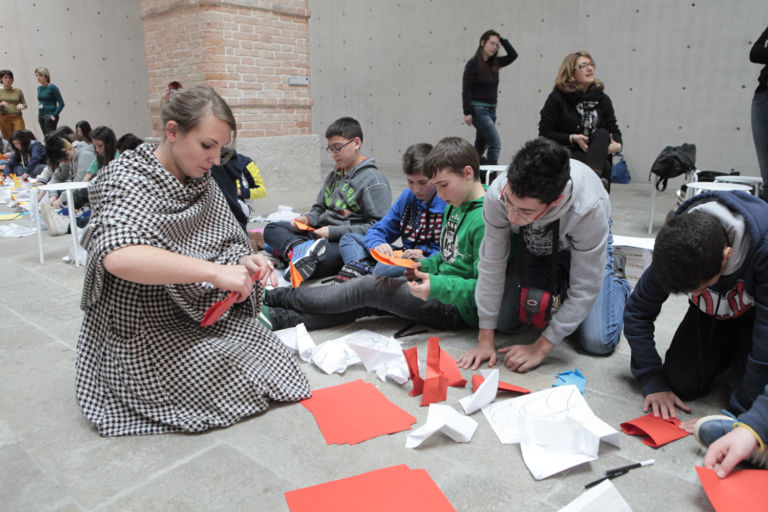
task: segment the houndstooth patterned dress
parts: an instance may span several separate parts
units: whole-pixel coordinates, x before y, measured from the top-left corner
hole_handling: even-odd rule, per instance
[[[210,174],[182,185],[155,158],[152,145],[145,144],[102,169],[89,188],[92,216],[81,242],[89,252],[81,306],[85,313],[77,346],[76,393],[80,408],[104,436],[177,432],[198,432],[231,424],[268,408],[270,400],[295,401],[311,396],[308,380],[281,342],[256,319],[262,298],[259,286],[247,301],[235,305],[214,325],[204,328],[199,325],[206,308],[228,294],[207,283],[175,285],[143,285],[120,279],[104,270],[102,262],[107,253],[128,245],[147,245],[222,264],[234,264],[251,251],[246,235],[235,220]]]

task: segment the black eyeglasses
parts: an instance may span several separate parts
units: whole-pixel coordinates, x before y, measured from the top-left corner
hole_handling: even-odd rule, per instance
[[[337,153],[339,152],[345,147],[351,143],[356,139],[353,138],[345,143],[332,146],[328,145],[325,150],[329,153]]]

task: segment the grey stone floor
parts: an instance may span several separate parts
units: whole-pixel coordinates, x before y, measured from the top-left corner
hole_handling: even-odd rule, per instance
[[[607,469],[649,458],[657,459],[654,466],[637,470],[613,481],[634,510],[658,510],[671,505],[677,511],[712,510],[693,470],[704,454],[691,436],[655,450],[622,433],[622,449],[602,444],[599,459],[537,482],[524,466],[518,445],[501,445],[481,414],[474,415],[480,425],[472,442],[463,445],[437,435],[413,451],[404,447],[406,432],[381,437],[353,446],[326,446],[311,414],[298,404],[277,405],[264,414],[227,428],[202,434],[114,438],[100,438],[81,414],[74,398],[75,349],[82,313],[79,306],[83,269],[61,262],[68,250],[69,237],[44,237],[45,265],[37,262],[37,238],[0,239],[0,468],[0,510],[265,510],[287,510],[283,492],[401,463],[426,470],[458,511],[556,510],[583,492],[583,485]],[[629,349],[624,339],[610,357],[588,357],[566,342],[554,351],[544,365],[526,375],[516,375],[502,368],[501,379],[536,390],[550,387],[558,372],[578,367],[587,377],[585,398],[597,415],[618,429],[619,423],[641,415],[642,396],[629,371]],[[614,233],[643,236],[647,220],[649,186],[638,175],[634,184],[613,186]],[[375,384],[388,398],[423,422],[428,408],[419,407],[417,399],[407,396],[411,386],[383,383],[359,367],[330,376],[302,363],[315,389],[359,378]],[[380,319],[312,333],[317,343],[363,327],[389,335],[404,324],[393,319]],[[685,298],[669,300],[656,327],[661,350],[665,348],[685,306]],[[474,344],[474,331],[439,333],[442,347],[456,357]],[[722,392],[691,404],[696,415],[710,414],[726,404]],[[657,230],[674,201],[673,188],[658,197],[655,226]],[[404,348],[418,344],[422,361],[426,358],[426,336],[405,339]],[[397,191],[405,185],[401,174],[394,168],[386,171]],[[449,388],[447,404],[454,405],[468,391]]]

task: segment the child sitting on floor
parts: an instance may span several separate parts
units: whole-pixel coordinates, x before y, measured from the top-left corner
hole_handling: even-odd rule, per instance
[[[304,280],[314,275],[321,277],[337,274],[343,264],[339,249],[339,241],[345,233],[366,233],[371,226],[385,215],[391,204],[391,192],[389,182],[379,171],[373,158],[364,158],[360,153],[363,137],[362,129],[358,121],[350,117],[343,117],[333,122],[326,130],[327,150],[332,156],[336,165],[326,178],[315,203],[309,211],[290,222],[273,222],[266,225],[263,238],[277,256],[292,263]],[[315,229],[309,232],[303,231],[296,221]]]
[[[337,277],[337,282],[342,282],[354,277],[370,273],[397,278],[403,274],[405,268],[378,263],[371,269],[374,262],[369,251],[373,249],[390,256],[394,255],[392,244],[400,238],[404,249],[401,257],[416,260],[426,258],[438,251],[445,201],[436,196],[436,189],[423,170],[424,161],[432,148],[430,144],[422,143],[409,146],[403,156],[403,170],[407,177],[408,189],[404,190],[384,218],[378,222],[364,235],[357,233],[344,234],[339,243],[339,249],[345,265]]]

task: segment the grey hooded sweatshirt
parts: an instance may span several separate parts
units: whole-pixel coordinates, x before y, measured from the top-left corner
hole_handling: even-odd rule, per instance
[[[345,173],[335,167],[326,177],[315,203],[306,215],[312,227],[329,226],[329,240],[336,243],[345,233],[354,233],[365,234],[371,226],[379,220],[388,212],[392,201],[390,185],[388,181],[379,171],[373,158],[367,158]]]
[[[556,345],[576,330],[585,318],[597,298],[602,286],[609,230],[610,204],[609,198],[596,174],[586,164],[570,159],[571,176],[562,193],[565,197],[531,224],[533,232],[560,218],[559,237],[560,250],[569,250],[571,258],[567,299],[555,314],[541,335]],[[479,327],[485,329],[496,329],[498,320],[510,248],[510,231],[517,234],[518,227],[510,225],[501,192],[507,181],[506,175],[501,175],[495,180],[486,194],[483,209],[485,233],[480,249],[479,274],[475,295],[479,319]],[[527,247],[531,253],[541,255],[541,247]],[[551,247],[545,247],[546,252],[551,255]],[[517,315],[517,311],[504,313]]]

